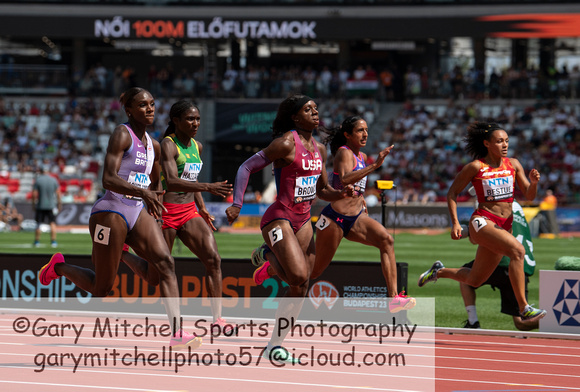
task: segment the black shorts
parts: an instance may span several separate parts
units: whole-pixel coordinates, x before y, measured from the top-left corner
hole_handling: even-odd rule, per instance
[[[55,216],[52,209],[48,210],[43,210],[37,209],[35,215],[35,220],[37,224],[46,223],[50,224],[55,222]]]
[[[520,316],[518,304],[509,278],[508,267],[499,266],[492,272],[491,276],[481,285],[490,285],[495,290],[497,287],[500,291],[501,299],[501,312],[508,315],[516,316]],[[525,285],[525,292],[526,300],[528,297],[528,286],[529,278],[526,274]],[[473,263],[473,259],[472,261],[463,265],[463,267],[472,268]]]
[[[331,204],[329,204],[321,211],[320,216],[325,216],[331,221],[335,223],[342,229],[343,233],[343,237],[346,238],[358,218],[362,214],[363,208],[357,215],[351,216],[344,215],[337,212],[332,208]]]

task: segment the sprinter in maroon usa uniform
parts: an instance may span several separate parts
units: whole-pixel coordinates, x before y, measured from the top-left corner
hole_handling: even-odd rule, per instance
[[[329,186],[325,165],[327,154],[324,145],[316,141],[312,134],[319,124],[318,110],[314,101],[305,95],[292,95],[280,104],[273,126],[273,140],[270,145],[244,162],[239,169],[235,180],[233,205],[227,208],[226,213],[230,224],[236,220],[241,210],[243,198],[250,174],[259,171],[273,163],[277,188],[277,199],[267,210],[261,220],[261,229],[265,244],[258,249],[267,260],[254,274],[255,281],[260,284],[269,276],[276,274],[290,286],[285,296],[300,299],[280,305],[276,314],[277,321],[282,316],[288,319],[298,315],[308,288],[310,275],[314,266],[315,246],[310,218],[311,205],[316,195],[324,200],[331,201],[353,196],[353,186],[348,187],[341,191],[335,190]],[[298,360],[280,346],[287,333],[273,334],[264,353],[267,359],[296,364]]]

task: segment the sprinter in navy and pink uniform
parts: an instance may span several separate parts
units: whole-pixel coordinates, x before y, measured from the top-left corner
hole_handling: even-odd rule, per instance
[[[389,300],[389,309],[391,313],[412,309],[416,303],[416,299],[397,292],[397,272],[393,237],[389,234],[384,226],[369,216],[367,211],[364,197],[368,174],[380,168],[393,146],[387,147],[380,151],[375,162],[366,166],[367,155],[360,150],[366,146],[368,135],[368,124],[361,116],[350,116],[338,127],[329,131],[329,135],[324,142],[330,145],[331,152],[334,157],[331,184],[334,189],[342,189],[347,185],[353,185],[355,192],[355,197],[334,201],[327,205],[321,213],[316,225],[316,259],[311,279],[318,278],[330,264],[343,237],[349,240],[378,248],[380,252],[381,269],[386,283]]]

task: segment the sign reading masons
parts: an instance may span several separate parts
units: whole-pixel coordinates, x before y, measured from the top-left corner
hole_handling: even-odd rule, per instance
[[[227,39],[231,38],[244,39],[259,39],[263,38],[272,39],[313,39],[317,38],[315,30],[317,22],[312,21],[285,20],[281,21],[253,21],[225,20],[218,16],[208,22],[201,20],[152,20],[148,19],[136,20],[123,19],[120,15],[110,19],[97,19],[94,23],[94,37],[127,38],[131,37],[138,38],[178,38],[201,39]]]

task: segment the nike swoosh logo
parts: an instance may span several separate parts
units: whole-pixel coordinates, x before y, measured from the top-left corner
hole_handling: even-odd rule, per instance
[[[140,148],[144,146],[142,144],[138,144],[139,149]]]
[[[302,156],[308,156],[311,154],[307,153],[302,153]]]

